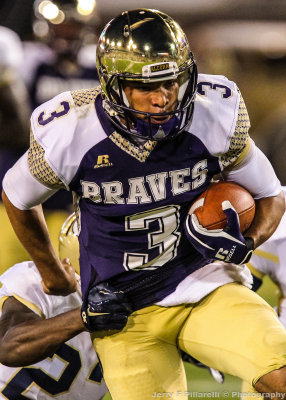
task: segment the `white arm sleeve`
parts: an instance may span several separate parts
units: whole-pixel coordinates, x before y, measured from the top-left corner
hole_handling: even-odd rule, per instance
[[[276,175],[272,166],[267,158],[257,146],[252,141],[250,150],[244,160],[240,164],[236,165],[234,169],[223,171],[222,176],[228,181],[236,182],[248,190],[253,196],[256,199],[275,196],[279,194],[282,190],[281,184]]]
[[[21,210],[27,210],[45,201],[55,193],[56,193],[58,189],[51,189],[45,186],[35,179],[30,172],[27,159],[28,150],[14,165],[11,169],[8,170],[3,180],[3,188],[11,203],[17,208]]]

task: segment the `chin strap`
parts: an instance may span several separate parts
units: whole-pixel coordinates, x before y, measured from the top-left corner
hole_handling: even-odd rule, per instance
[[[150,137],[150,128],[152,131],[152,138],[157,139],[161,139],[168,136],[176,127],[178,125],[179,121],[178,117],[175,115],[166,122],[162,124],[154,124],[146,122],[141,119],[138,118],[136,121],[136,125],[134,128],[138,134],[139,133],[142,137]]]

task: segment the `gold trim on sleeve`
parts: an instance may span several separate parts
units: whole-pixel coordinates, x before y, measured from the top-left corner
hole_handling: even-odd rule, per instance
[[[5,302],[10,296],[3,296],[0,300],[0,308],[2,312],[3,306]]]
[[[230,141],[230,145],[228,151],[220,156],[220,159],[223,166],[225,168],[231,165],[235,165],[239,163],[244,159],[247,154],[249,150],[251,145],[251,141],[248,133],[250,126],[250,122],[246,106],[243,99],[240,94],[240,101],[237,120],[235,130],[233,135]]]
[[[31,174],[39,181],[45,185],[53,189],[61,188],[65,188],[65,186],[58,176],[54,172],[47,162],[45,158],[45,151],[35,139],[32,131],[31,130],[30,139],[30,147],[28,151],[28,164]]]

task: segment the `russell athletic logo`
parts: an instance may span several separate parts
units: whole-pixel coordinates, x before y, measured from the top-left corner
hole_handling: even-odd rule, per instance
[[[219,249],[215,256],[217,259],[226,260],[224,261],[229,262],[234,253],[237,246],[235,245],[229,250],[225,250],[222,248]]]

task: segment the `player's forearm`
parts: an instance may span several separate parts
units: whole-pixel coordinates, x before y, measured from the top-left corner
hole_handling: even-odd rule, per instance
[[[85,330],[80,315],[80,308],[74,310],[46,320],[33,320],[24,322],[9,329],[1,340],[0,359],[1,363],[10,367],[19,367],[33,364],[42,360],[54,353],[60,345]]]
[[[46,287],[49,289],[54,289],[54,293],[56,294],[57,288],[63,288],[66,282],[65,272],[58,258],[50,239],[41,206],[37,206],[28,210],[20,210],[13,205],[3,190],[2,197],[8,215],[15,232],[21,242],[35,263],[42,277]],[[65,293],[60,291],[60,294],[67,294]],[[70,289],[67,293],[71,292]]]
[[[276,196],[260,199],[256,201],[256,209],[254,221],[248,230],[244,234],[245,238],[249,236],[253,238],[255,249],[259,246],[269,238],[273,234],[277,227],[285,210],[285,200],[283,192],[282,192]]]

